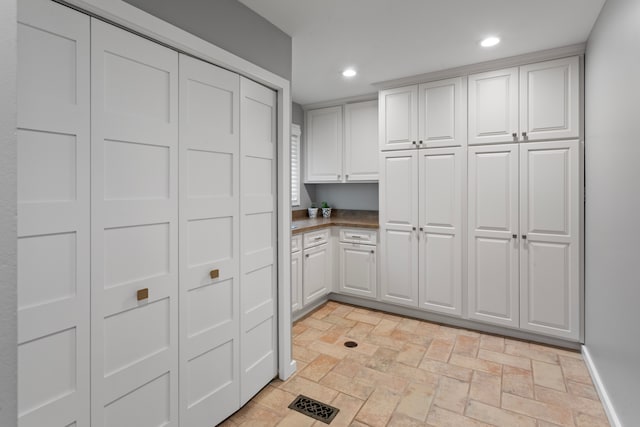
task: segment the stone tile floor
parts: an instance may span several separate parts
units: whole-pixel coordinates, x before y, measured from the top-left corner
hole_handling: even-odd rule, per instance
[[[298,364],[297,373],[285,382],[275,379],[240,410],[222,424],[227,427],[240,426],[325,426],[325,424],[286,408],[299,393],[341,409],[330,426],[449,426],[453,427],[478,426],[577,426],[610,426],[582,357],[576,352],[426,322],[330,301],[293,326],[293,355]],[[358,341],[357,348],[347,348],[343,345],[346,340]]]

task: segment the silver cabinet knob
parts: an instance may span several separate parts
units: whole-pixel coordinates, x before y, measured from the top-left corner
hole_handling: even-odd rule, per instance
[[[523,234],[522,237],[523,240],[526,240],[527,239],[527,235]]]
[[[515,132],[513,132],[512,135],[513,138],[517,138],[517,133]]]
[[[416,227],[415,226],[411,228],[413,229],[411,230],[416,231]]]
[[[515,239],[517,239],[517,234],[512,234],[512,238]]]
[[[372,253],[370,254],[374,254],[375,253],[374,250],[369,251]]]
[[[522,137],[525,138],[527,137],[527,132],[522,132]]]

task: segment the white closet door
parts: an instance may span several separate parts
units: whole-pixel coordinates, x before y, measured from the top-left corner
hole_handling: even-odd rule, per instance
[[[240,166],[241,208],[240,226],[241,232],[241,279],[240,283],[241,337],[241,404],[245,403],[277,375],[277,268],[276,203],[277,199],[276,128],[277,105],[275,92],[248,79],[241,78],[240,88],[241,122]]]
[[[519,327],[518,237],[518,144],[513,144],[469,148],[468,155],[468,296],[469,317],[501,325]]]
[[[92,19],[92,188],[91,192],[92,204],[92,426],[125,427],[178,426],[178,220],[178,157],[178,53],[103,22]]]
[[[418,164],[417,159],[418,151],[407,151],[382,152],[380,167],[380,246],[381,300],[411,306],[418,306],[418,234],[417,230],[418,218]]]
[[[89,163],[90,145],[90,17],[50,1],[40,0],[20,0],[18,7],[18,223],[18,424],[22,427],[61,426],[89,427],[89,367],[90,357],[89,334],[90,272],[89,268],[90,222]]]
[[[580,201],[579,148],[578,141],[523,144],[520,148],[520,207],[521,250],[520,257],[521,315],[520,328],[528,330],[575,340],[579,340],[580,324],[580,289],[579,266]]]
[[[419,222],[420,226],[419,251],[419,298],[421,307],[430,310],[458,316],[462,315],[462,228],[463,194],[462,188],[466,170],[465,153],[462,148],[420,150],[419,154],[420,192]]]
[[[180,372],[181,424],[191,427],[216,425],[240,407],[239,350],[239,112],[239,75],[184,55],[180,55],[180,319]]]

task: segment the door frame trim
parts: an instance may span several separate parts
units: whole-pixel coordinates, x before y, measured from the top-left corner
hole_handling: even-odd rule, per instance
[[[58,2],[72,7],[176,50],[237,73],[277,91],[278,114],[277,119],[277,159],[278,199],[277,203],[278,215],[277,221],[278,255],[278,310],[278,374],[280,379],[287,380],[296,370],[296,362],[292,359],[291,316],[291,297],[290,293],[291,275],[289,259],[290,251],[290,197],[281,196],[290,194],[290,144],[291,98],[290,81],[171,24],[153,16],[121,0],[67,0]]]

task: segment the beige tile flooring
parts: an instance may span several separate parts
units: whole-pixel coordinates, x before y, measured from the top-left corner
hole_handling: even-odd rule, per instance
[[[493,425],[510,427],[523,426],[609,426],[607,419],[584,362],[579,353],[426,322],[330,301],[293,326],[293,355],[298,364],[298,372],[285,382],[274,380],[245,406],[221,425],[226,426],[323,426],[327,425],[286,408],[299,393],[341,409],[330,426],[445,426],[456,427]],[[342,345],[348,340],[358,341],[358,347],[350,349]]]

